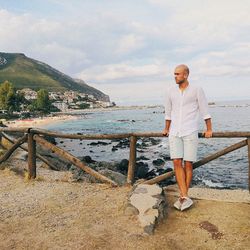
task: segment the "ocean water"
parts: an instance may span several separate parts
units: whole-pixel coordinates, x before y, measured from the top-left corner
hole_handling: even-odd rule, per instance
[[[45,127],[46,129],[68,133],[99,134],[105,134],[135,132],[161,132],[164,127],[164,107],[145,107],[139,109],[113,110],[108,110],[100,112],[84,112],[79,115],[77,120],[71,120],[49,125]],[[248,167],[247,146],[230,153],[194,170],[193,183],[198,186],[205,186],[217,188],[228,188],[235,189],[239,188],[248,189]],[[250,131],[250,100],[248,101],[224,102],[220,102],[210,106],[210,112],[212,116],[213,132],[232,131]],[[89,145],[94,141],[86,140],[66,140],[58,139],[58,145],[76,156],[83,156],[90,155],[94,160],[101,161],[119,161],[124,158],[128,159],[129,155],[129,147],[123,148],[113,152],[111,148],[119,142],[104,140],[110,144],[106,145]],[[245,138],[213,138],[209,139],[199,139],[198,160],[215,152],[242,140]],[[151,168],[155,167],[152,163],[153,160],[160,158],[164,155],[169,155],[169,149],[168,138],[160,138],[159,143],[142,150],[138,150],[137,157],[144,156],[150,159],[146,161]],[[172,168],[172,162],[167,160],[161,168]],[[200,123],[200,132],[205,128],[205,124],[202,120]],[[138,145],[142,142],[139,138]]]

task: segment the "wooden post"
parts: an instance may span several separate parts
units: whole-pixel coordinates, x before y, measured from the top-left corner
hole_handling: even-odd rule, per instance
[[[11,156],[13,152],[25,142],[27,141],[27,136],[25,133],[25,135],[18,139],[10,148],[0,159],[0,164],[5,161]]]
[[[250,136],[248,139],[247,137],[248,151],[248,181],[249,193],[250,191]]]
[[[137,137],[135,136],[131,136],[130,139],[130,147],[129,164],[128,168],[127,183],[129,184],[133,184],[134,180],[134,176],[136,161],[136,147]]]
[[[28,178],[31,179],[35,179],[36,177],[36,143],[33,138],[34,134],[32,132],[28,131]]]
[[[37,153],[36,154],[36,158],[40,159],[42,161],[49,166],[52,170],[58,171],[60,170],[44,157],[41,155]],[[12,138],[6,134],[7,133],[2,132],[2,136],[11,143],[13,144],[17,143],[17,139],[16,141],[14,138]],[[25,151],[28,152],[28,147],[24,145],[23,145],[18,146]]]

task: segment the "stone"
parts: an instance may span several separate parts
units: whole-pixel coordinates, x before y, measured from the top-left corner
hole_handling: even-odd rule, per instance
[[[141,157],[137,157],[136,160],[139,161],[144,160],[148,160],[150,159],[144,156],[139,156]]]
[[[141,227],[143,227],[144,232],[151,235],[154,231],[155,227],[159,222],[165,218],[167,205],[163,190],[160,186],[156,184],[152,185],[142,184],[138,184],[131,193],[128,201],[131,206],[136,208],[139,212],[138,217]]]
[[[123,159],[122,161],[121,159],[121,162],[117,164],[117,170],[123,172],[123,173],[127,173],[128,169],[129,161],[127,159]]]
[[[152,163],[157,166],[161,166],[165,164],[165,161],[161,159],[156,159],[158,160],[153,160],[153,162]]]
[[[93,163],[97,161],[92,160],[92,158],[90,156],[85,156],[80,159],[86,163]]]
[[[136,162],[135,177],[139,179],[146,179],[149,172],[149,168],[147,163],[141,162]]]
[[[125,184],[126,182],[126,178],[127,180],[126,176],[120,173],[113,171],[109,169],[103,169],[99,171],[99,173],[109,178],[114,181],[119,185],[121,186]]]
[[[129,203],[125,209],[124,214],[129,216],[130,215],[138,215],[139,213],[138,209],[133,206],[130,204]]]
[[[96,141],[98,142],[92,142],[89,144],[87,144],[93,146],[100,145],[104,145],[104,146],[112,143],[109,143],[101,141]]]

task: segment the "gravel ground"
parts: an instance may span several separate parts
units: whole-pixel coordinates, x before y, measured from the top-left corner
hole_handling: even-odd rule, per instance
[[[0,249],[138,249],[249,249],[250,235],[250,204],[248,191],[239,190],[233,191],[228,190],[192,189],[190,193],[194,200],[193,208],[184,212],[177,211],[172,207],[177,195],[176,185],[166,188],[166,197],[169,203],[168,216],[157,228],[154,235],[150,236],[144,235],[135,216],[124,216],[124,209],[130,188],[126,187],[112,188],[104,184],[70,183],[70,175],[66,173],[56,172],[44,169],[38,169],[38,179],[30,181],[26,180],[22,161],[13,161],[5,165],[6,168],[0,171]]]

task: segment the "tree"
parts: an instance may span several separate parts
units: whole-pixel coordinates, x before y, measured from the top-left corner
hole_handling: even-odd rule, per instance
[[[6,110],[10,113],[14,111],[18,105],[18,99],[14,89],[12,83],[6,81],[0,85],[0,109],[5,110]]]
[[[35,105],[36,109],[45,113],[48,113],[50,111],[51,107],[51,103],[49,99],[49,95],[47,90],[43,89],[40,89],[37,93],[37,99],[35,103]]]

